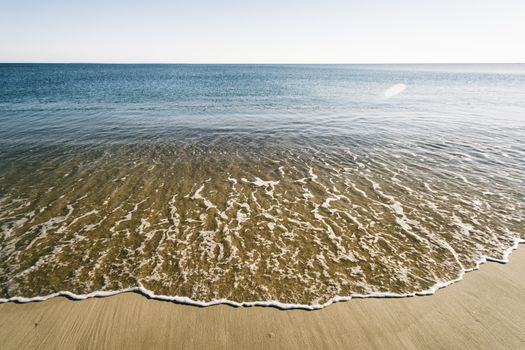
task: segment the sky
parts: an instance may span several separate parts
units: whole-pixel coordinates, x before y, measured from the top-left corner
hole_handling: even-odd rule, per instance
[[[396,0],[326,0],[322,1],[274,0],[225,0],[221,1],[199,0],[102,1],[98,0],[0,0],[0,62],[183,63],[412,63],[525,62],[525,0],[519,0]]]

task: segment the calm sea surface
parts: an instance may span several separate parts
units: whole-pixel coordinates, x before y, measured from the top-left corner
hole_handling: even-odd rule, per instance
[[[144,292],[202,304],[220,301],[255,302],[316,307],[354,295],[409,295],[428,292],[455,280],[487,258],[505,261],[512,247],[525,238],[525,65],[42,65],[0,64],[0,301],[18,297],[35,298],[66,291],[78,296],[137,288]],[[399,94],[387,97],[389,88],[397,84]]]

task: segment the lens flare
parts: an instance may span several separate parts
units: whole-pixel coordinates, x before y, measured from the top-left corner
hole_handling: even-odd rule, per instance
[[[392,97],[400,94],[405,91],[405,89],[408,87],[404,84],[395,84],[388,88],[384,93],[385,97]]]

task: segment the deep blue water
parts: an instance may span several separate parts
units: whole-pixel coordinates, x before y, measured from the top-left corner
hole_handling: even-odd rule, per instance
[[[213,137],[219,135],[261,136],[299,142],[344,137],[357,137],[370,134],[385,138],[440,133],[465,137],[487,137],[490,131],[517,141],[525,130],[525,65],[215,65],[174,65],[2,64],[0,68],[0,139],[2,143],[74,143],[157,142],[182,140],[186,137]],[[390,85],[403,83],[408,87],[401,95],[385,99],[384,92]]]

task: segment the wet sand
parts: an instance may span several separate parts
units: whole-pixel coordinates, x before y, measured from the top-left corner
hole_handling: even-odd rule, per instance
[[[72,301],[62,297],[42,302],[24,304],[6,303],[0,305],[0,337],[3,349],[62,348],[113,348],[171,348],[210,349],[229,348],[258,349],[268,348],[287,349],[322,348],[341,349],[362,348],[474,348],[478,349],[525,348],[525,250],[522,244],[512,255],[509,264],[487,263],[478,271],[467,274],[464,280],[439,291],[434,296],[396,299],[355,299],[349,302],[335,304],[319,311],[290,310],[286,311],[264,307],[236,308],[224,305],[202,308],[152,300],[132,292],[105,298],[96,298],[83,301]]]

